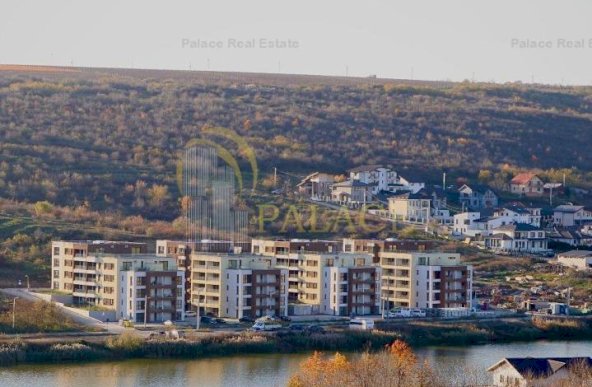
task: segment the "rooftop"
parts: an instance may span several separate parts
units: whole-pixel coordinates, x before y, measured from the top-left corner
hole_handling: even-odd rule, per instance
[[[521,173],[515,176],[511,181],[512,184],[525,184],[527,183],[534,178],[537,177],[535,173],[529,172],[524,172],[526,173]]]

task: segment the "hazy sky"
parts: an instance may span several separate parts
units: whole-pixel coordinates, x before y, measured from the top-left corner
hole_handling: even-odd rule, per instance
[[[442,80],[514,81],[592,85],[592,1],[501,0],[488,2],[476,0],[392,1],[307,0],[293,1],[175,1],[0,0],[0,63],[180,69],[319,74],[364,76],[372,74],[382,77]],[[280,48],[268,47],[276,40],[292,47]],[[255,47],[238,48],[254,40]],[[524,47],[526,39],[537,47]],[[200,42],[212,47],[194,47]]]

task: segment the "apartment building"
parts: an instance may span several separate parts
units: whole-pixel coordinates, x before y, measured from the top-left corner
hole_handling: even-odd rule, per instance
[[[368,261],[359,262],[359,266],[355,266],[356,262],[349,262],[345,263],[343,259],[333,266],[328,266],[323,269],[323,288],[321,306],[321,313],[343,316],[356,315],[380,314],[380,267],[370,265]],[[344,253],[340,256],[344,257]]]
[[[462,264],[460,260],[460,254],[443,252],[402,252],[384,251],[379,253],[382,272],[382,297],[386,310],[396,306],[406,307],[435,308],[470,307],[472,296],[473,272],[472,266]]]
[[[391,197],[388,198],[388,214],[391,219],[415,223],[427,223],[429,222],[432,209],[432,203],[433,197],[422,190],[416,193],[407,193]]]
[[[379,305],[379,297],[370,293],[376,293],[376,285],[369,278],[376,280],[378,276],[378,269],[373,263],[373,255],[366,253],[340,253],[341,245],[338,241],[284,240],[252,240],[253,253],[273,258],[272,265],[288,271],[288,301],[292,306],[293,313],[299,314],[298,310],[308,313],[324,313],[336,315],[365,314],[374,313]]]
[[[272,265],[274,259],[249,254],[215,253],[196,252],[191,254],[191,303],[195,308],[199,307],[202,314],[209,314],[219,317],[240,318],[244,316],[257,317],[270,314],[277,315],[287,315],[288,296],[287,292],[288,284],[288,270],[283,270]]]
[[[126,318],[136,322],[160,322],[168,320],[184,320],[184,270],[178,270],[176,260],[170,257],[160,257],[154,254],[148,254],[146,243],[103,241],[53,241],[52,246],[52,288],[71,294],[73,305],[92,305],[115,311],[117,318]]]

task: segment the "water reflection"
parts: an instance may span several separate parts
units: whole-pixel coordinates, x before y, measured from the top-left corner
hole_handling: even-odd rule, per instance
[[[117,362],[76,364],[28,365],[0,369],[0,384],[4,387],[38,386],[51,387],[75,386],[92,387],[114,386],[127,387],[140,386],[144,387],[161,386],[171,387],[192,386],[284,386],[291,374],[297,370],[300,364],[307,356],[306,354],[271,354],[194,360],[136,360]],[[592,342],[537,342],[461,347],[430,347],[416,350],[419,357],[426,360],[440,373],[448,376],[457,384],[470,382],[484,384],[490,381],[485,369],[503,357],[534,356],[592,356]]]

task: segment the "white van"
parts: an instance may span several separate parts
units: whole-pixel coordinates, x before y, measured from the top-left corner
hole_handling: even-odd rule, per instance
[[[282,328],[282,326],[281,325],[277,323],[269,322],[258,321],[253,325],[251,329],[255,331],[272,331],[277,330]]]
[[[374,329],[374,320],[370,319],[360,318],[354,318],[350,320],[349,327],[350,329],[361,330],[370,330]]]

